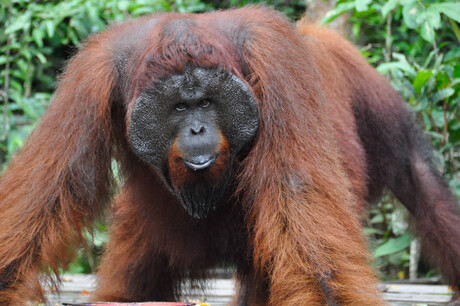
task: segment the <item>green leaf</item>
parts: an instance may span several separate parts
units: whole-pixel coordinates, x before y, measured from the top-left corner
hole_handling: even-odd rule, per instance
[[[108,239],[108,234],[106,231],[102,231],[98,230],[94,232],[93,240],[93,244],[98,247],[102,247],[103,246],[107,243]]]
[[[16,62],[15,62],[18,67],[23,74],[26,74],[28,70],[28,64],[26,60],[25,62],[25,60],[21,58],[21,59],[16,60]]]
[[[436,126],[440,128],[443,128],[445,123],[444,116],[444,112],[440,110],[434,109],[431,112],[431,116]]]
[[[435,94],[433,96],[433,102],[436,103],[440,101],[444,100],[451,96],[455,93],[455,90],[452,88],[446,88],[440,90]]]
[[[359,22],[357,22],[353,24],[352,28],[352,32],[354,37],[359,38],[361,27],[361,23]]]
[[[405,72],[407,74],[412,77],[416,77],[417,74],[415,70],[407,61],[406,57],[402,54],[397,53],[393,53],[393,57],[398,60],[400,60],[398,62],[394,62],[384,63],[380,65],[376,68],[380,73],[384,74],[395,69],[398,69]]]
[[[391,238],[386,242],[381,245],[376,249],[374,253],[374,257],[379,257],[391,254],[402,251],[410,245],[412,239],[410,233],[406,233],[396,238]]]
[[[419,1],[417,0],[400,0],[400,4],[404,6],[406,6],[410,4]]]
[[[449,22],[454,32],[458,42],[459,40],[460,42],[460,27],[456,24],[458,23],[453,20],[454,19],[449,19]]]
[[[20,131],[13,131],[8,134],[7,145],[7,149],[9,153],[14,152],[16,151],[24,145],[24,139],[25,139],[24,135],[21,134]]]
[[[127,10],[129,7],[130,2],[125,0],[123,0],[118,2],[118,9],[121,11],[127,11]]]
[[[321,23],[325,24],[330,22],[334,20],[343,13],[351,10],[355,8],[355,3],[353,2],[342,2],[344,3],[339,3],[334,9],[325,14],[324,18],[321,21]]]
[[[14,80],[14,79],[10,81],[10,84],[11,88],[15,89],[17,91],[22,95],[23,88],[21,83],[16,80]]]
[[[430,7],[431,8],[426,9],[426,10],[423,14],[425,21],[429,23],[431,27],[432,27],[435,29],[439,29],[441,26],[441,19],[440,14],[437,10]]]
[[[420,30],[420,35],[427,41],[431,43],[434,41],[435,36],[435,32],[433,28],[428,22],[424,22]]]
[[[423,10],[423,8],[419,3],[415,2],[407,5],[403,7],[403,17],[404,21],[408,27],[414,29],[420,26],[420,22],[417,22],[417,18]]]
[[[452,49],[447,52],[444,58],[445,62],[446,60],[447,62],[452,60],[457,62],[458,59],[460,59],[460,48],[457,47],[458,45],[454,43],[453,44]]]
[[[379,235],[383,235],[384,233],[384,231],[382,230],[370,227],[363,227],[363,230],[365,234],[369,236],[372,235],[377,234]]]
[[[390,12],[396,8],[399,4],[399,0],[388,0],[383,6],[381,10],[381,12],[384,18],[386,18]]]
[[[432,50],[427,57],[423,65],[423,69],[424,68],[428,67],[429,64],[436,53],[436,50]]]
[[[355,3],[356,11],[360,12],[367,11],[368,9],[368,5],[373,1],[371,0],[355,0]]]
[[[457,79],[458,78],[460,78],[460,63],[457,63],[454,67],[453,77]]]
[[[139,16],[155,12],[155,9],[151,7],[139,7],[141,8],[137,8],[130,13],[134,16]]]
[[[77,261],[70,263],[67,268],[66,272],[74,274],[81,274],[85,273],[85,269],[81,263]]]
[[[370,223],[373,224],[378,223],[382,223],[384,220],[383,216],[380,212],[379,214],[377,214],[371,218]]]
[[[442,69],[441,66],[443,62],[444,54],[442,53],[440,53],[436,59],[433,67],[435,69]]]
[[[73,29],[71,29],[68,34],[70,39],[74,45],[75,44],[76,46],[80,45],[80,42],[78,37],[76,33]]]
[[[42,63],[40,64],[45,64],[47,61],[46,57],[41,53],[40,52],[36,52],[35,55],[39,60]]]
[[[32,52],[31,52],[32,50],[28,48],[24,48],[21,52],[25,59],[26,58],[29,62],[32,58]]]
[[[44,35],[43,31],[39,28],[34,28],[32,32],[32,36],[35,42],[39,48],[42,48],[43,46],[43,39]]]
[[[5,30],[5,34],[10,34],[21,30],[25,30],[31,27],[31,12],[27,10],[24,14],[12,20],[11,24],[8,25]]]
[[[447,2],[443,3],[436,3],[431,5],[430,8],[438,11],[444,14],[448,17],[460,23],[460,3],[458,2]]]
[[[84,38],[88,36],[88,30],[86,26],[85,25],[84,21],[78,18],[72,18],[70,21],[69,25],[75,30],[79,37]]]
[[[413,82],[413,86],[415,91],[419,94],[421,93],[421,90],[427,81],[433,74],[433,73],[429,71],[424,70],[419,72]]]
[[[44,22],[44,24],[46,28],[48,33],[48,37],[51,38],[54,36],[55,28],[55,26],[53,22],[54,21],[48,20]]]

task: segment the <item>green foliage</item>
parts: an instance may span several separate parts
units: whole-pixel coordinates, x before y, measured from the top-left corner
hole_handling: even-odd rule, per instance
[[[86,37],[102,30],[111,22],[124,20],[128,18],[159,11],[200,12],[212,7],[199,0],[141,0],[137,1],[121,0],[78,0],[58,1],[2,0],[0,15],[0,90],[3,114],[0,118],[0,163],[5,167],[4,162],[9,159],[16,150],[20,148],[49,103],[51,95],[56,85],[56,74],[63,66],[65,62]]]
[[[438,160],[438,167],[444,174],[452,190],[460,197],[460,65],[460,31],[457,23],[460,22],[460,1],[403,0],[346,0],[337,2],[337,6],[324,17],[323,22],[330,22],[342,14],[347,13],[352,27],[352,32],[355,40],[367,46],[361,50],[363,54],[383,74],[387,75],[395,87],[414,109],[419,122],[425,129],[435,149],[435,154]],[[371,210],[366,231],[371,237],[377,264],[392,277],[400,277],[406,272],[408,265],[410,237],[407,228],[402,207],[387,194],[383,200]]]
[[[444,2],[425,0],[426,1],[412,0],[395,0],[383,1],[361,0],[348,0],[344,1],[338,1],[335,9],[331,10],[324,18],[322,22],[327,23],[333,20],[345,12],[352,12],[355,18],[375,18],[383,20],[390,14],[397,10],[402,11],[402,15],[406,26],[411,29],[415,29],[420,35],[424,39],[429,42],[433,42],[435,37],[436,30],[440,29],[442,25],[441,19],[441,15],[444,15],[455,22],[460,22],[460,3],[456,2]]]
[[[420,65],[413,61],[408,60],[403,54],[393,53],[394,61],[380,65],[376,68],[383,73],[390,72],[393,80],[393,84],[404,96],[417,112],[422,120],[435,148],[439,158],[444,161],[444,165],[440,165],[444,171],[449,184],[456,194],[460,196],[460,158],[459,154],[460,148],[460,65],[458,61],[460,57],[460,49],[454,48],[444,54],[435,50],[431,52],[424,64]]]
[[[411,238],[410,234],[406,232],[402,235],[395,238],[391,238],[377,247],[374,252],[374,257],[379,257],[392,254],[395,253],[405,250],[410,244],[412,239]]]
[[[305,13],[305,9],[306,5],[305,0],[205,0],[205,2],[210,3],[217,9],[225,9],[235,7],[241,7],[247,5],[260,4],[264,4],[284,13],[285,15],[294,20],[299,19]]]
[[[108,241],[108,237],[107,226],[103,223],[99,223],[92,229],[92,233],[85,233],[86,239],[88,246],[79,250],[76,259],[67,267],[66,272],[74,274],[87,273],[94,273],[96,269],[100,262],[101,256],[104,250],[106,242]]]

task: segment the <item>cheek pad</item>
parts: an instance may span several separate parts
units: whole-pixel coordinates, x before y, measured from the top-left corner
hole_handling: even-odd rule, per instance
[[[156,167],[161,167],[162,162],[164,161],[170,146],[170,140],[166,131],[168,124],[166,116],[161,116],[162,111],[162,107],[161,101],[156,101],[155,97],[149,96],[144,92],[136,101],[131,114],[131,119],[129,129],[129,142],[134,153],[143,160]]]
[[[257,104],[253,96],[251,91],[240,79],[230,73],[225,81],[221,83],[215,95],[219,103],[219,124],[231,145],[231,149],[236,153],[240,151],[245,144],[252,140],[256,133],[259,125],[258,109]]]

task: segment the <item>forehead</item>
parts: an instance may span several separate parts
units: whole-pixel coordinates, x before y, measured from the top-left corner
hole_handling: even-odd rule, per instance
[[[193,31],[197,26],[197,21],[193,20],[189,18],[182,18],[176,19],[170,21],[163,25],[162,31],[160,35],[173,37],[176,42],[180,42],[189,39],[193,38]]]
[[[162,86],[167,90],[182,87],[181,92],[185,96],[202,88],[212,87],[212,79],[206,69],[223,69],[243,79],[239,46],[235,38],[235,34],[231,34],[216,24],[216,20],[200,15],[183,15],[173,14],[163,16],[157,21],[156,25],[146,37],[147,43],[141,52],[140,56],[136,57],[137,67],[134,79],[131,84],[135,87],[135,93],[132,98],[139,95],[143,91],[147,89],[151,83],[173,75],[169,79],[168,86]],[[188,69],[189,66],[206,68],[204,70]]]
[[[165,96],[182,100],[194,100],[203,98],[207,95],[211,95],[221,88],[222,84],[228,78],[228,74],[221,70],[217,69],[208,69],[197,67],[188,66],[183,73],[177,74],[173,74],[163,79],[159,82],[155,82],[153,85],[155,93]]]

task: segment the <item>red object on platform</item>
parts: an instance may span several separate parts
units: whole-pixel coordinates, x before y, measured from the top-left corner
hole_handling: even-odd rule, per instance
[[[98,302],[94,303],[86,303],[74,304],[64,303],[64,305],[69,306],[194,306],[197,304],[193,303],[189,303],[169,302],[153,302],[131,303],[120,303],[102,302],[96,303]]]

